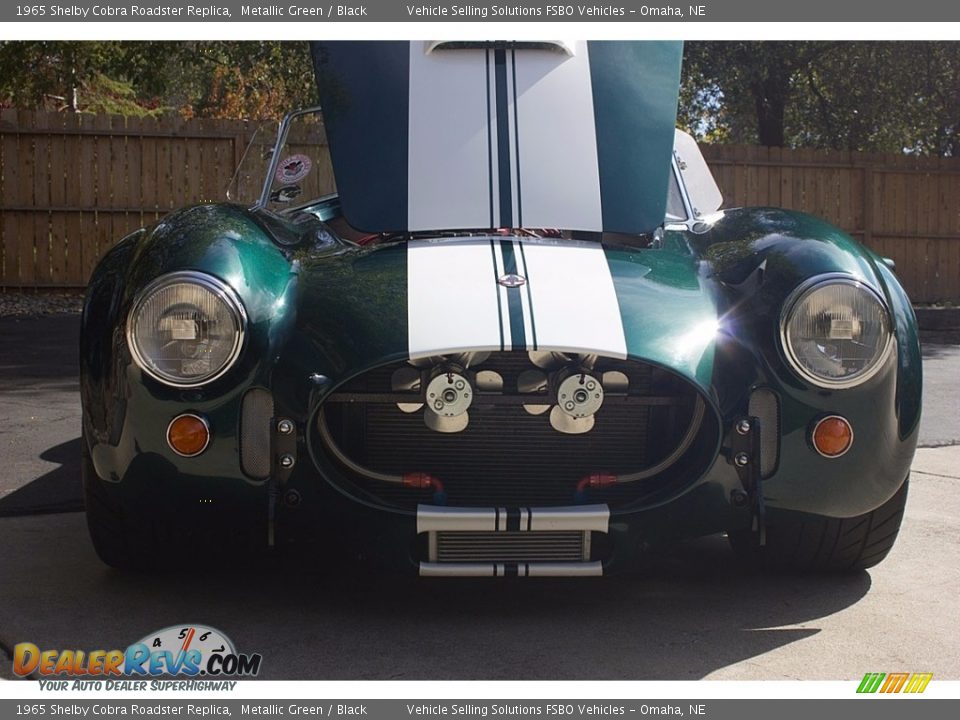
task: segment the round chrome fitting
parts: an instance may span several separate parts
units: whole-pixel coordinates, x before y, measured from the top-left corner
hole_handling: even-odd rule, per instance
[[[442,372],[432,379],[426,388],[426,399],[428,407],[436,414],[443,417],[455,417],[461,415],[467,411],[473,401],[473,392],[469,380],[461,374],[454,372]]]
[[[746,467],[749,463],[749,457],[745,452],[740,452],[735,455],[734,460],[735,465],[739,467]]]
[[[293,456],[289,454],[284,454],[280,456],[279,461],[281,468],[285,469],[289,469],[293,467],[295,463],[295,460]]]
[[[603,388],[599,379],[587,373],[573,373],[562,381],[557,390],[557,404],[562,411],[573,418],[582,418],[594,415],[602,405],[604,396]]]
[[[294,431],[294,424],[291,420],[287,419],[280,419],[277,424],[277,432],[283,435],[291,435]]]
[[[750,431],[752,427],[750,421],[746,419],[741,419],[737,424],[736,429],[738,434],[743,435],[747,435]]]

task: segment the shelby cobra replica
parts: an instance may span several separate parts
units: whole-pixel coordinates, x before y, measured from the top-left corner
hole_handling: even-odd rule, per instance
[[[321,107],[288,115],[270,152],[252,154],[269,169],[255,202],[191,206],[125,238],[105,256],[91,280],[83,316],[81,344],[84,480],[90,533],[99,556],[113,567],[142,567],[170,558],[321,542],[325,558],[370,559],[430,576],[586,576],[625,568],[650,547],[724,531],[739,553],[766,566],[819,570],[859,570],[880,562],[892,548],[902,517],[920,417],[921,356],[912,308],[889,263],[821,219],[771,208],[720,210],[721,196],[693,139],[675,129],[681,47],[671,42],[514,43],[337,42],[312,45]],[[305,138],[325,131],[339,194],[320,197],[317,179],[328,152]]]

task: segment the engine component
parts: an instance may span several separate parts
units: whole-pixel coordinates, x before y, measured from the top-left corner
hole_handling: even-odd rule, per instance
[[[470,366],[480,364],[489,358],[489,352],[468,352],[450,356],[436,356],[408,360],[408,365],[395,370],[391,377],[391,387],[394,393],[410,394],[416,398],[417,402],[396,402],[397,407],[404,413],[414,413],[424,408],[424,423],[432,430],[445,433],[454,433],[464,431],[469,423],[469,415],[467,411],[473,402],[476,391],[482,394],[500,394],[503,389],[503,379],[501,375],[491,370],[469,371]]]
[[[448,370],[439,374],[431,380],[426,389],[426,397],[427,401],[424,419],[428,427],[439,432],[459,432],[465,429],[469,422],[469,415],[467,411],[473,401],[473,390],[467,378],[460,373]]]
[[[602,405],[606,393],[625,395],[629,388],[629,380],[624,373],[617,371],[600,372],[595,368],[600,361],[596,354],[582,354],[576,355],[552,351],[530,351],[528,357],[532,364],[543,370],[529,369],[520,374],[517,381],[518,392],[522,394],[539,394],[552,403],[530,403],[523,406],[529,414],[540,415],[549,412],[550,425],[557,431],[567,434],[582,434],[590,431],[595,425],[594,416]]]

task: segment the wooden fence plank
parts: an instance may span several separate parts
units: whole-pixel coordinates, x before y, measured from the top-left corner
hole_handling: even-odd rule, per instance
[[[177,129],[177,137],[169,142],[170,148],[170,205],[174,208],[182,207],[190,202],[189,190],[190,182],[187,160],[186,141],[182,136],[181,128],[185,122],[179,118],[174,118],[170,120]]]
[[[141,134],[143,130],[143,120],[139,118],[126,118],[126,134],[124,151],[126,168],[125,177],[125,191],[126,201],[133,207],[143,208],[142,184],[143,180],[141,138]],[[126,220],[127,226],[136,225],[142,225],[144,220],[142,210],[128,214]]]
[[[96,137],[97,149],[97,175],[95,227],[94,235],[96,239],[93,255],[95,265],[112,245],[114,238],[113,221],[114,213],[106,211],[113,206],[114,201],[113,197],[115,164],[113,149],[113,116],[94,116],[94,128],[99,131]]]
[[[5,128],[18,128],[18,115],[16,110],[1,110],[0,116],[4,129],[0,135],[0,162],[2,162],[2,186],[0,186],[0,197],[3,203],[10,201],[19,196],[20,179],[19,174],[19,135],[14,131]],[[3,245],[2,286],[14,286],[20,284],[19,260],[19,241],[20,229],[19,216],[16,212],[3,211],[0,229]]]
[[[155,210],[160,206],[159,195],[157,144],[156,138],[150,136],[151,132],[156,130],[158,124],[156,118],[147,118],[141,121],[142,132],[139,138],[141,177],[141,203],[144,210],[144,220],[153,215]]]
[[[21,281],[31,284],[42,284],[46,278],[37,275],[36,262],[36,245],[38,240],[45,241],[45,226],[37,220],[36,213],[19,213],[21,220],[20,235],[18,239],[20,272]],[[20,172],[19,195],[36,209],[35,197],[37,180],[35,133],[21,132],[19,140],[19,164]],[[37,121],[36,113],[27,111],[21,114],[26,129],[35,127]]]
[[[211,141],[206,139],[183,141],[186,182],[182,184],[185,192],[182,205],[204,202],[204,198],[202,186],[202,167],[203,145]]]
[[[242,121],[118,118],[69,114],[48,114],[2,110],[0,122],[0,287],[83,286],[100,256],[127,232],[187,203],[220,201],[255,128]],[[758,205],[802,210],[825,217],[879,252],[895,258],[902,281],[915,301],[951,300],[960,303],[960,159],[728,145],[703,147],[728,207]],[[302,128],[290,150],[310,154],[315,167],[303,183],[304,195],[332,192],[335,181],[321,125]],[[247,182],[255,191],[245,193],[244,202],[259,193],[259,176]],[[257,161],[250,164],[254,175],[262,174]]]

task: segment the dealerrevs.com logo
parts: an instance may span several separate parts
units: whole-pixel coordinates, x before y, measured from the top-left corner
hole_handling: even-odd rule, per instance
[[[214,628],[198,624],[184,624],[164,628],[148,635],[124,649],[101,650],[55,649],[42,650],[34,643],[20,643],[14,646],[13,671],[19,677],[36,675],[41,678],[102,679],[109,681],[113,689],[143,689],[139,683],[136,687],[127,687],[111,681],[122,678],[185,676],[189,678],[206,677],[254,677],[259,673],[262,660],[261,654],[245,654],[237,652],[233,643],[225,634]]]

